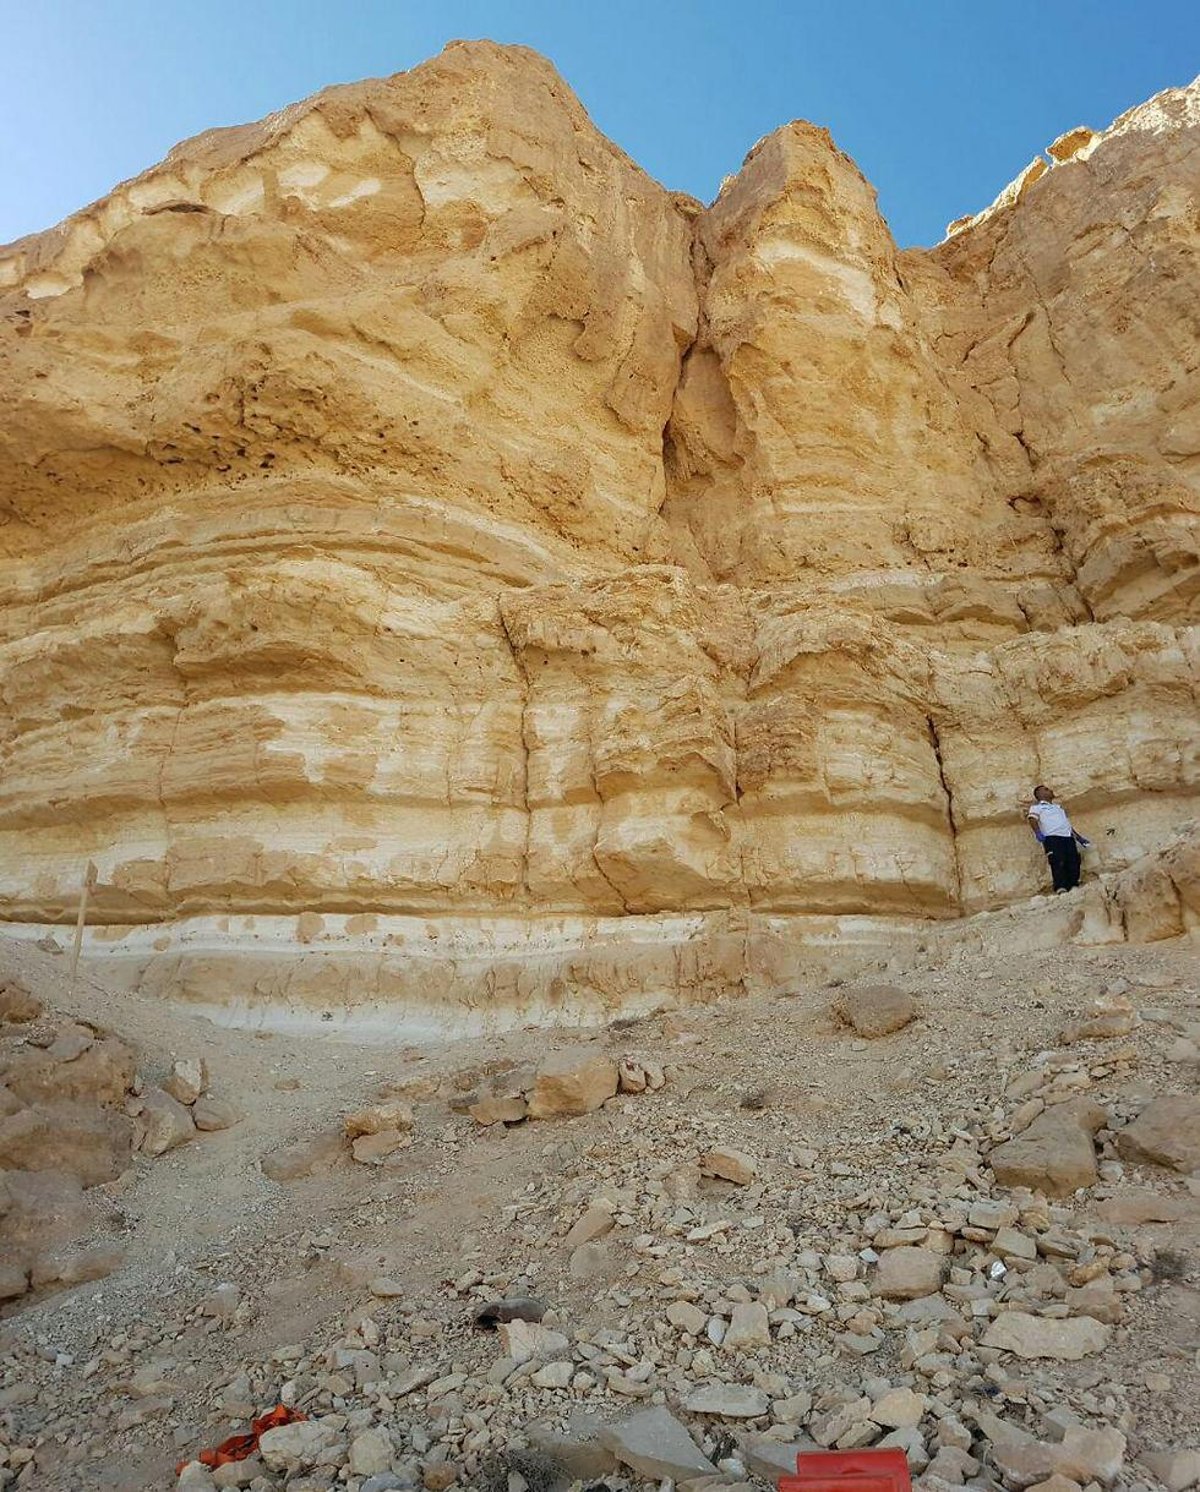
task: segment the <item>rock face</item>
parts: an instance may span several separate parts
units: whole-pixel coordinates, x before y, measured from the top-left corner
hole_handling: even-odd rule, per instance
[[[371,1001],[512,1017],[783,985],[827,944],[844,960],[1046,886],[1046,869],[1018,808],[1036,779],[1049,780],[1096,840],[1096,866],[1118,871],[1159,846],[1195,803],[1198,565],[1195,174],[1200,143],[1200,87],[1163,93],[1020,186],[932,251],[897,252],[864,178],[821,129],[792,123],[759,144],[709,209],[658,187],[600,134],[548,63],[521,49],[461,42],[411,73],[322,92],[258,124],[204,134],[57,228],[0,250],[0,563],[0,916],[36,935],[74,917],[84,859],[99,866],[85,947],[150,988],[188,997],[239,963],[237,986],[313,1011]],[[1200,921],[1195,852],[1166,857],[1105,935],[1169,937]]]

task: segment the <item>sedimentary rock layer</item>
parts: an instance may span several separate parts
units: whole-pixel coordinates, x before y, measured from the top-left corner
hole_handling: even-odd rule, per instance
[[[1096,865],[1116,870],[1154,849],[1191,811],[1197,789],[1198,643],[1200,86],[1160,95],[1099,136],[1083,130],[936,250],[897,251],[865,179],[820,129],[793,123],[759,144],[710,208],[662,189],[602,137],[548,63],[521,49],[460,43],[410,74],[328,90],[257,125],[202,135],[56,229],[0,250],[0,560],[0,916],[31,931],[74,919],[83,863],[98,864],[88,951],[115,950],[165,988],[181,988],[217,947],[357,955],[342,970],[393,961],[370,995],[567,1004],[573,978],[611,1004],[753,980],[811,946],[873,947],[1029,894],[1045,876],[1019,807],[1036,779],[1052,782],[1097,843]],[[310,1000],[354,1004],[353,976],[314,974]],[[437,939],[484,980],[437,980]]]

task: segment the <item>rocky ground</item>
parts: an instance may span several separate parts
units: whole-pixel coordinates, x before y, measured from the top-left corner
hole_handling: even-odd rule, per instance
[[[976,948],[947,966],[888,971],[888,986],[799,988],[787,998],[676,1009],[595,1032],[527,1032],[434,1048],[234,1032],[82,980],[70,994],[61,959],[10,943],[0,953],[0,979],[46,1008],[8,1022],[8,1071],[55,1051],[63,1073],[108,1039],[136,1048],[136,1071],[108,1109],[131,1124],[125,1169],[87,1188],[90,1231],[75,1248],[108,1251],[89,1282],[29,1275],[0,1326],[0,1487],[132,1489],[180,1487],[247,1486],[258,1492],[383,1492],[389,1488],[770,1487],[803,1447],[899,1446],[923,1487],[1185,1489],[1200,1479],[1200,1006],[1194,942],[1047,951],[1020,963]],[[265,1432],[257,1455],[211,1472],[193,1459],[280,1402],[306,1418]],[[159,1155],[146,1142],[160,1090],[191,1116]],[[207,1103],[227,1126],[196,1128]]]

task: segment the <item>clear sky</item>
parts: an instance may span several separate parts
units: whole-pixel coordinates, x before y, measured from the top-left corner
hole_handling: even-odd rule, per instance
[[[212,126],[250,121],[329,84],[407,69],[459,36],[529,44],[551,57],[603,130],[660,181],[708,201],[758,138],[794,117],[825,125],[868,175],[900,244],[936,242],[950,219],[980,208],[1056,135],[1079,122],[1102,128],[1127,107],[1200,73],[1200,0],[793,0],[324,0],[0,0],[0,35],[8,61],[0,94],[0,243],[46,227],[161,158],[176,141]]]

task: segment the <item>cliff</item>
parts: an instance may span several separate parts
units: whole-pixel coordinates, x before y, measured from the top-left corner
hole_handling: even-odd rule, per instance
[[[998,200],[932,251],[897,251],[866,180],[820,129],[792,123],[760,143],[710,208],[662,189],[597,132],[549,63],[523,50],[471,42],[393,78],[327,90],[256,125],[207,133],[50,232],[0,249],[0,699],[0,916],[34,936],[74,919],[83,862],[99,865],[86,946],[149,987],[214,1002],[341,1008],[575,1013],[780,984],[824,958],[887,957],[941,923],[1029,896],[1046,877],[1018,807],[1035,781],[1050,781],[1097,843],[1096,868],[1116,872],[1157,848],[1195,808],[1198,712],[1200,84],[1159,95],[1102,133],[1074,130]]]

